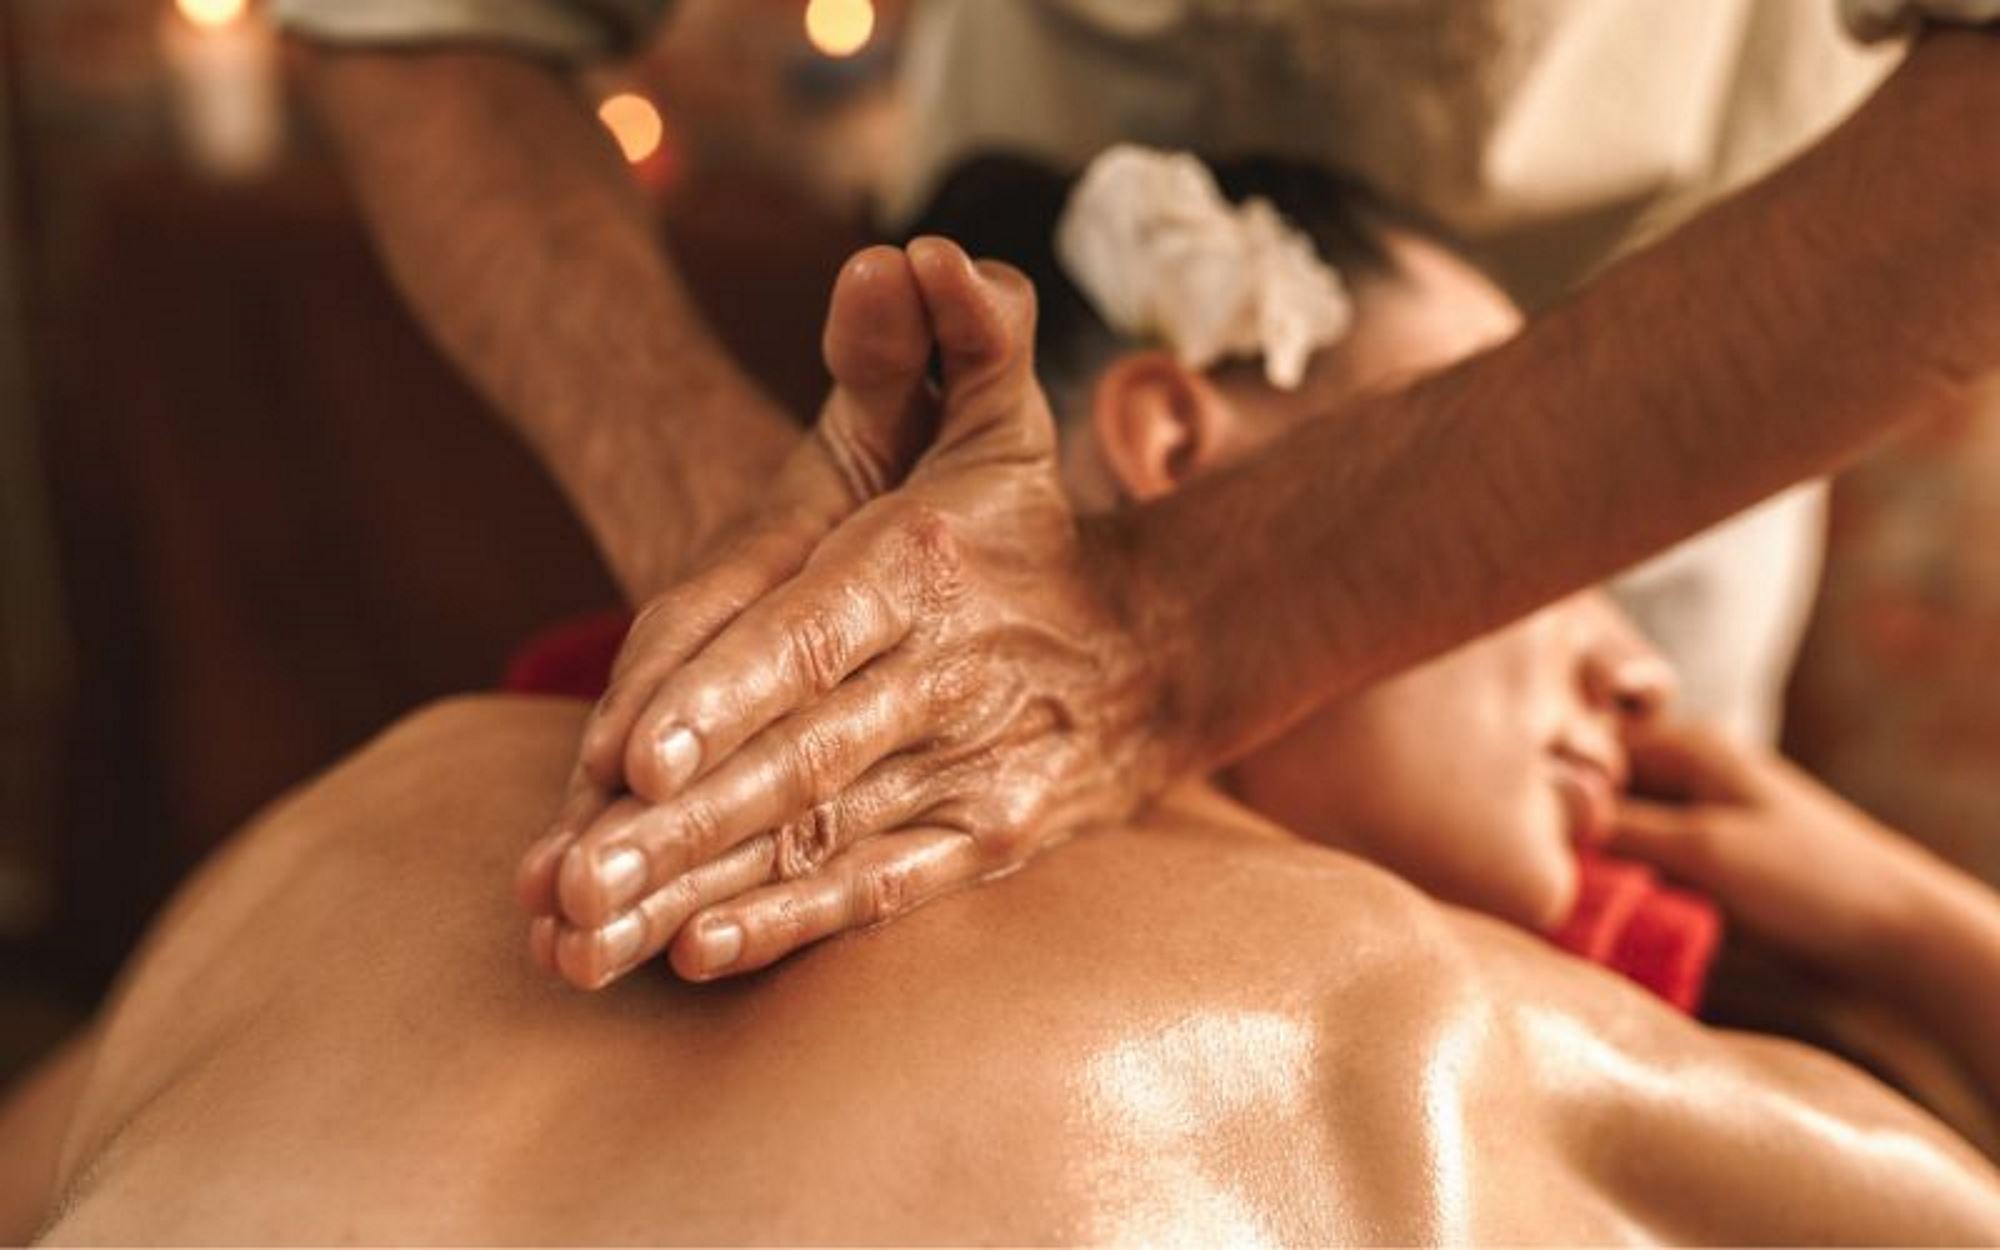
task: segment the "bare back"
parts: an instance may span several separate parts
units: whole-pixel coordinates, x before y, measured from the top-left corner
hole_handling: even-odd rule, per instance
[[[1293,840],[1213,796],[1183,795],[1145,827],[1079,840],[1004,882],[938,903],[886,929],[835,941],[742,983],[690,989],[661,973],[588,997],[546,979],[527,962],[506,883],[518,850],[537,832],[575,742],[579,709],[550,701],[466,700],[420,713],[261,820],[179,900],[127,977],[63,1152],[65,1204],[50,1240],[146,1242],[1337,1241],[1715,1239],[1746,1241],[1968,1241],[2000,1239],[2000,1183],[1984,1161],[1917,1110],[1835,1061],[1782,1043],[1726,1038],[1672,1015],[1632,988],[1491,923],[1445,911],[1367,865]]]

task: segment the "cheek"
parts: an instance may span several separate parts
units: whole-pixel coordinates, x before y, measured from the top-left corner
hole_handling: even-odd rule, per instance
[[[1568,830],[1568,818],[1560,797],[1546,783],[1533,792],[1521,795],[1510,827],[1494,831],[1497,846],[1504,849],[1489,869],[1483,909],[1538,933],[1552,930],[1569,917],[1577,892],[1577,865]]]
[[[1465,779],[1460,792],[1468,795],[1455,822],[1452,841],[1456,850],[1452,900],[1541,932],[1566,920],[1576,892],[1576,869],[1568,811],[1554,783],[1550,763],[1534,740],[1517,730],[1493,736],[1474,776]]]
[[[1444,771],[1384,821],[1383,862],[1435,897],[1539,932],[1553,927],[1566,918],[1575,893],[1575,867],[1562,800],[1527,760],[1508,766],[1484,759],[1474,767]]]
[[[1332,713],[1313,719],[1240,763],[1230,774],[1230,787],[1247,806],[1299,836],[1360,855],[1396,873],[1436,898],[1536,930],[1548,930],[1566,918],[1574,897],[1576,873],[1565,810],[1539,754],[1517,730],[1487,734],[1484,715],[1467,706],[1450,732],[1436,726],[1410,726]]]

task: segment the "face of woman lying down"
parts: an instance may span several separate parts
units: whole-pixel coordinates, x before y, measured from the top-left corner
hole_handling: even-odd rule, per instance
[[[1392,869],[1435,896],[1539,929],[1561,922],[1574,899],[1574,845],[1603,836],[1627,769],[1622,733],[1633,719],[1653,714],[1669,695],[1671,672],[1605,598],[1591,593],[1568,600],[1359,694],[1334,701],[1230,771],[1229,785],[1245,803],[1304,837],[1356,851]],[[1196,378],[1155,352],[1114,361],[1097,383],[1091,414],[1094,456],[1120,495],[1153,496],[1261,447],[1304,419],[1338,420],[1341,402],[1413,379],[1506,337],[1519,326],[1513,305],[1478,274],[1440,249],[1406,235],[1387,239],[1395,274],[1354,286],[1355,323],[1345,340],[1319,354],[1299,392],[1279,393],[1242,366]]]
[[[1605,838],[1627,776],[1626,733],[1635,722],[1658,713],[1671,691],[1666,664],[1601,593],[1567,600],[1354,696],[1335,700],[1231,770],[1229,785],[1247,805],[1304,837],[1360,853],[1440,898],[1536,929],[1549,929],[1567,916],[1576,890],[1575,847]]]

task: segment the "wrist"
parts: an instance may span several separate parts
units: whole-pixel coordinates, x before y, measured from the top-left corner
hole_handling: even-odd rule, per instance
[[[1194,727],[1199,723],[1190,675],[1185,606],[1175,587],[1159,578],[1143,557],[1142,534],[1132,511],[1080,517],[1077,534],[1083,572],[1110,618],[1119,664],[1131,672],[1135,766],[1153,783],[1147,788],[1154,792],[1210,763]]]
[[[542,451],[631,602],[640,602],[678,582],[698,556],[745,516],[797,443],[797,429],[748,383],[732,385],[727,379],[666,377],[586,413],[580,411],[547,425],[559,436],[543,440]]]

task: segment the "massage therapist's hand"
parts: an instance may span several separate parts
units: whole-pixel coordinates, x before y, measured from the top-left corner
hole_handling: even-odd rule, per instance
[[[709,544],[674,588],[645,602],[631,627],[617,662],[615,691],[626,691],[695,654],[742,610],[798,573],[821,539],[860,506],[900,480],[935,432],[935,397],[925,375],[932,349],[929,328],[906,256],[898,247],[866,248],[848,261],[835,282],[823,347],[836,384],[817,421],[768,483],[756,509]],[[550,832],[532,847],[522,861],[518,886],[529,912],[549,920],[536,926],[537,952],[547,960],[557,907],[556,873],[563,851],[622,794],[624,779],[615,759],[595,769],[579,759]],[[607,698],[592,726],[616,710],[615,700]]]
[[[1775,754],[1687,726],[1664,725],[1642,730],[1631,748],[1636,790],[1653,796],[1625,801],[1609,849],[1655,864],[1671,875],[1705,890],[1750,934],[1829,977],[1878,986],[1899,974],[1901,956],[1928,924],[1953,871],[1905,837],[1881,825]]]
[[[1032,372],[1033,292],[1023,277],[1000,266],[976,266],[955,246],[933,238],[909,246],[909,270],[943,366],[937,437],[900,488],[860,508],[777,590],[743,611],[700,581],[670,594],[631,634],[609,692],[587,725],[580,764],[593,790],[628,789],[555,859],[531,856],[523,886],[531,904],[553,902],[558,917],[538,922],[537,947],[575,984],[601,986],[667,946],[677,972],[697,980],[759,968],[821,937],[885,920],[940,894],[1014,868],[1053,839],[1125,816],[1162,781],[1147,737],[1158,696],[1145,660],[1103,592],[1112,560],[1074,518],[1058,476],[1053,420]],[[694,649],[657,639],[684,620],[704,635]]]

